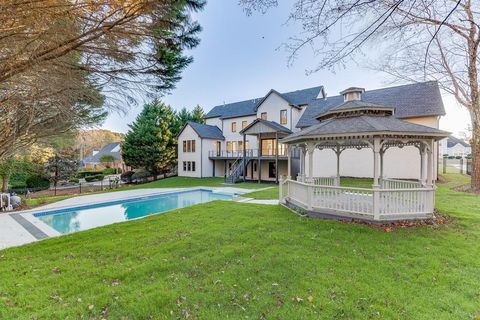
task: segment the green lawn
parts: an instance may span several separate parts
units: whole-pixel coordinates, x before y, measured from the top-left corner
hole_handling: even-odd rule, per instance
[[[472,319],[480,314],[480,196],[455,192],[449,189],[464,182],[456,175],[448,175],[449,182],[438,186],[437,208],[451,216],[454,221],[447,226],[400,229],[389,232],[360,225],[314,219],[301,218],[283,207],[225,202],[216,202],[195,206],[126,223],[117,224],[7,250],[0,251],[0,319],[247,319]]]

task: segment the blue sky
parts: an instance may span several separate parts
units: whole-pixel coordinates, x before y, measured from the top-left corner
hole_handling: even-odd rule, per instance
[[[164,97],[164,101],[176,109],[184,107],[191,109],[199,104],[207,111],[216,105],[264,96],[272,88],[284,92],[320,85],[324,85],[329,96],[336,95],[342,90],[350,86],[360,86],[368,90],[388,86],[392,79],[383,74],[362,68],[352,63],[334,73],[327,70],[307,75],[306,70],[315,66],[317,60],[308,50],[302,51],[292,66],[287,65],[288,53],[280,47],[289,37],[299,31],[296,25],[285,25],[293,0],[282,1],[280,6],[272,9],[266,14],[245,15],[237,0],[210,0],[203,11],[194,16],[203,27],[200,45],[189,53],[194,57],[194,62],[184,71],[182,80],[177,84],[177,88]],[[467,127],[468,115],[466,111],[457,106],[451,97],[445,96],[444,101],[448,115],[441,120],[441,127],[456,134]],[[119,132],[127,132],[129,123],[133,121],[141,109],[141,104],[136,108],[130,109],[127,114],[112,113],[104,123],[103,128]]]

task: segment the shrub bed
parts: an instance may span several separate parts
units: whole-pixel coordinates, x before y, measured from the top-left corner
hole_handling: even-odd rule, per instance
[[[86,182],[101,181],[104,179],[104,175],[102,174],[95,174],[97,175],[87,176],[85,178]]]

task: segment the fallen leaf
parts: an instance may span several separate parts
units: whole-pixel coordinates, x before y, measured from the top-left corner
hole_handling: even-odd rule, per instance
[[[307,297],[307,300],[311,303],[312,303],[314,299],[313,296],[312,297],[311,295]]]
[[[88,310],[93,310],[94,306],[93,304],[89,304],[88,306]]]
[[[52,272],[57,273],[57,274],[61,272],[59,268],[57,267],[56,267],[52,269]]]

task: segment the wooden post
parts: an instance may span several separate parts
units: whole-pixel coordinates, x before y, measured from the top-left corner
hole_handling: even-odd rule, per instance
[[[246,179],[246,165],[247,167],[246,158],[246,136],[247,135],[243,134],[243,162],[242,166],[243,172],[243,180],[245,183]]]
[[[382,148],[380,151],[380,183],[381,185],[384,178],[384,156],[385,150]]]
[[[428,145],[427,154],[427,187],[432,187],[433,185],[433,140],[431,140]]]
[[[379,188],[379,184],[380,160],[380,149],[381,147],[380,138],[376,137],[378,138],[374,138],[373,150],[374,154],[374,172],[373,177],[374,179],[373,184],[373,188]]]
[[[379,189],[374,187],[373,190],[373,210],[374,220],[379,220],[380,218],[380,191]]]
[[[422,144],[420,148],[420,182],[421,186],[425,186],[425,154],[426,149],[425,145]]]
[[[337,146],[337,147],[335,150],[337,160],[336,175],[335,184],[336,186],[340,186],[340,156],[342,151],[344,151],[339,147],[341,146]]]
[[[278,185],[279,178],[278,180],[278,171],[279,173],[278,166],[278,152],[279,148],[278,141],[278,133],[276,130],[275,135],[275,142],[276,146],[275,147],[276,150],[275,155],[275,181]]]
[[[464,167],[464,162],[463,155],[461,159],[460,157],[460,174],[464,174],[463,165]]]
[[[309,158],[309,183],[313,183],[313,156],[315,148],[315,143],[313,142],[311,142],[307,144],[307,150]]]
[[[287,179],[290,180],[291,178],[291,155],[292,149],[290,145],[288,145],[287,148]]]
[[[259,133],[258,136],[258,162],[257,166],[258,178],[258,183],[261,183],[261,153],[262,149],[261,142],[261,133]]]
[[[215,177],[215,160],[213,160],[213,177]]]

